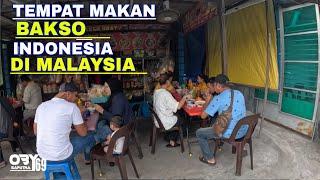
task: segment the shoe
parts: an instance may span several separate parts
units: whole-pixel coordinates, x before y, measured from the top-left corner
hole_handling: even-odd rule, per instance
[[[199,157],[200,162],[204,163],[211,166],[215,166],[216,165],[216,161],[215,163],[210,163],[203,157]]]
[[[173,147],[170,143],[166,145],[167,148],[171,148],[178,147],[181,145],[177,143],[175,143]]]

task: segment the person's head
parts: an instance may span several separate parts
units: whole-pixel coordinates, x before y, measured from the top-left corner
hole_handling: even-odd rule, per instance
[[[207,83],[208,79],[208,77],[206,75],[202,74],[201,74],[197,76],[197,79],[198,83]]]
[[[72,82],[73,78],[73,76],[71,75],[65,75],[65,82],[68,83]]]
[[[27,84],[32,80],[28,77],[30,76],[25,75],[21,75],[20,79],[22,84],[24,87],[28,85]]]
[[[216,93],[220,93],[227,89],[229,89],[229,79],[226,75],[222,74],[219,74],[219,75],[215,77],[215,89]]]
[[[116,130],[120,129],[122,125],[122,123],[123,121],[121,116],[120,115],[116,115],[112,117],[110,121],[110,126],[111,130],[115,131]]]
[[[106,81],[111,91],[111,95],[114,95],[118,93],[118,92],[122,92],[123,91],[122,82],[116,78],[113,78],[109,79]]]
[[[159,78],[159,83],[162,88],[167,88],[170,84],[170,78],[168,74],[166,73],[162,74],[161,74]]]
[[[212,94],[216,92],[215,87],[215,77],[210,77],[212,78],[209,78],[207,85],[208,88],[210,93]]]
[[[167,74],[169,78],[169,82],[172,82],[174,74],[172,73],[174,72],[168,71]]]
[[[64,99],[70,102],[75,102],[77,100],[77,96],[79,91],[78,87],[73,83],[71,81],[70,83],[66,83],[65,86],[65,88],[63,92],[64,94]]]

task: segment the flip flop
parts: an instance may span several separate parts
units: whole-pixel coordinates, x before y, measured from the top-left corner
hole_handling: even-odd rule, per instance
[[[203,157],[199,157],[199,160],[203,163],[207,164],[211,166],[215,166],[216,165],[216,161],[215,163],[210,163]]]
[[[166,145],[167,148],[171,148],[178,147],[181,145],[177,143],[176,142],[174,146],[173,147],[170,143]]]

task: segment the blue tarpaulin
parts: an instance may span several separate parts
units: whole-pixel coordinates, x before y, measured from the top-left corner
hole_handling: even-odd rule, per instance
[[[197,75],[202,73],[204,69],[205,63],[205,57],[206,59],[205,52],[206,48],[205,41],[205,26],[202,26],[189,33],[185,36],[185,50],[186,54],[185,61],[185,74],[190,78],[196,78]]]

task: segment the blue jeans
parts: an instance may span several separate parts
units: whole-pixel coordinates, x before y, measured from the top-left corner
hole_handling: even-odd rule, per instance
[[[106,121],[101,121],[97,124],[97,128],[94,134],[95,139],[97,143],[99,143],[106,140],[106,137],[112,133],[112,130],[108,127],[110,126],[106,125]]]
[[[85,160],[89,161],[90,159],[90,149],[96,144],[94,136],[95,135],[91,132],[87,132],[89,133],[85,136],[80,136],[75,132],[71,132],[70,135],[70,141],[73,147],[73,151],[71,155],[67,158],[63,160],[59,161],[53,161],[58,163],[67,162],[73,160],[79,154],[83,152],[84,152],[84,154]],[[62,180],[66,179],[66,177],[64,173],[53,173],[53,178],[56,180]],[[86,150],[89,149],[89,151]]]
[[[65,162],[73,160],[77,154],[84,152],[84,156],[86,161],[90,161],[90,151],[92,147],[97,143],[95,142],[102,142],[99,140],[103,139],[104,141],[108,135],[112,133],[111,129],[107,126],[100,126],[102,127],[98,128],[96,132],[90,131],[89,131],[87,135],[83,137],[78,135],[76,132],[71,132],[70,136],[70,140],[73,147],[73,153],[67,158],[63,160],[56,162]],[[54,180],[55,179],[65,179],[65,177],[64,173],[53,173]]]
[[[207,160],[214,158],[214,154],[211,148],[210,147],[208,140],[219,138],[218,137],[214,132],[212,127],[209,127],[205,128],[201,128],[196,131],[196,136],[204,158]]]
[[[73,152],[70,158],[73,158],[78,154],[82,152],[84,152],[84,154],[85,160],[89,161],[90,159],[90,150],[88,153],[87,149],[91,149],[96,143],[94,135],[94,133],[90,132],[85,136],[79,136],[76,132],[72,132],[70,135],[70,140],[73,147]]]

